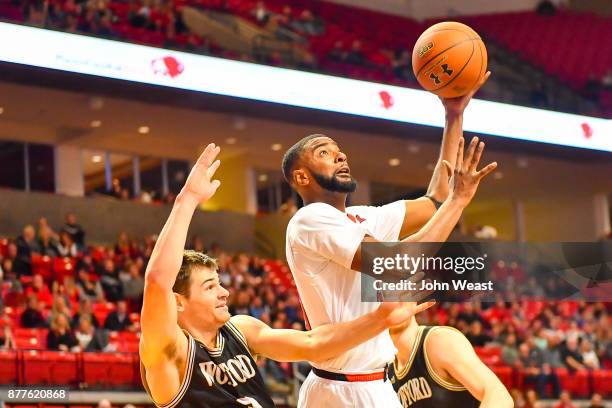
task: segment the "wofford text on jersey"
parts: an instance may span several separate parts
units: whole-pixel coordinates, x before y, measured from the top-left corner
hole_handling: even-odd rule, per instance
[[[209,386],[213,386],[215,382],[220,385],[223,385],[227,383],[235,387],[240,383],[244,383],[256,375],[256,371],[252,364],[250,359],[246,356],[241,354],[222,363],[216,364],[212,361],[203,362],[199,364],[200,369]]]

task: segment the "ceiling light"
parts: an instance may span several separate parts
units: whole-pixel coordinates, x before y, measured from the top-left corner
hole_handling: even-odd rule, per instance
[[[89,101],[89,106],[91,110],[101,110],[104,106],[105,102],[103,98],[99,97],[92,97]]]
[[[230,145],[233,145],[237,143],[237,139],[234,137],[230,137],[226,139],[226,143]]]
[[[519,157],[517,160],[517,166],[520,168],[527,168],[529,163],[528,164],[528,159],[523,157]]]
[[[102,160],[102,156],[100,155],[93,155],[92,158],[92,162],[95,163],[100,163]]]
[[[503,173],[498,171],[494,173],[494,179],[499,180],[503,178]]]
[[[419,152],[420,150],[420,146],[415,144],[410,144],[408,147],[408,151],[413,154],[415,154]]]
[[[268,175],[266,174],[260,174],[258,177],[258,181],[263,182],[267,181],[268,179]]]
[[[400,159],[398,158],[390,158],[388,162],[389,166],[394,167],[399,166],[400,164]]]
[[[2,107],[0,107],[0,114],[3,114],[4,112],[4,108]]]
[[[278,143],[276,143],[271,145],[271,149],[274,151],[278,151],[282,149],[282,145]]]
[[[99,128],[102,124],[103,123],[99,120],[93,120],[92,122],[91,120],[90,126],[93,128]]]
[[[430,164],[427,164],[426,168],[428,169],[426,170],[433,171],[435,168],[435,164],[431,163],[429,163]]]
[[[138,132],[141,134],[148,134],[150,130],[151,129],[147,126],[141,126],[138,128]]]
[[[246,129],[246,122],[244,118],[240,117],[234,117],[232,121],[232,127],[236,130],[241,131],[245,129]]]

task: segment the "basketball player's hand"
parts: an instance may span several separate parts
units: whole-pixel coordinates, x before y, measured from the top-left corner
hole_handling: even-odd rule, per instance
[[[215,160],[221,149],[212,142],[205,149],[196,162],[189,175],[183,188],[183,193],[189,195],[198,202],[206,201],[213,196],[220,184],[220,180],[211,180],[215,172],[218,168],[220,164],[220,160]]]
[[[448,199],[457,202],[463,207],[467,206],[474,196],[480,182],[484,177],[492,172],[497,166],[497,162],[492,162],[480,170],[476,170],[479,163],[485,146],[484,142],[480,142],[477,137],[473,137],[464,159],[464,137],[459,139],[459,147],[457,153],[456,165],[454,169],[448,161],[444,160],[443,162],[450,177],[449,185],[450,187],[450,193]]]
[[[440,99],[445,108],[445,110],[447,115],[462,115],[465,109],[476,92],[485,84],[489,77],[491,73],[489,70],[481,79],[477,85],[472,91],[465,95],[460,97],[450,98],[444,98],[440,97]]]
[[[399,325],[408,321],[417,314],[431,307],[437,303],[434,301],[430,301],[419,304],[412,302],[382,302],[376,312],[383,323],[384,326],[388,328]]]

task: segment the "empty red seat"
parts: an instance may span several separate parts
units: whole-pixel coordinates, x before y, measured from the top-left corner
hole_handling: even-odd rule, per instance
[[[83,353],[83,380],[87,385],[89,387],[107,387],[111,385],[110,376],[109,353]]]
[[[556,372],[559,378],[561,389],[569,391],[573,396],[580,397],[585,397],[589,396],[589,372],[585,370],[581,370],[571,373],[565,368],[558,368]]]
[[[108,355],[109,372],[110,384],[119,387],[130,387],[135,383],[136,375],[134,364],[134,358],[132,354],[113,353]]]
[[[600,394],[605,397],[612,395],[612,371],[608,370],[597,370],[592,373],[593,379],[593,384],[594,392]]]
[[[504,366],[500,366],[498,367],[491,367],[491,369],[500,380],[506,387],[508,389],[512,389],[514,385],[513,383],[512,376],[512,368],[510,367]]]
[[[9,384],[14,384],[18,383],[18,353],[13,350],[0,350],[0,384],[6,385]]]
[[[78,381],[78,363],[77,354],[68,352],[44,351],[32,351],[24,352],[23,359],[23,364],[24,382],[27,384],[76,384]]]

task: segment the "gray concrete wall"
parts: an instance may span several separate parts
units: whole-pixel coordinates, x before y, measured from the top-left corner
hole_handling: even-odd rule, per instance
[[[15,237],[20,234],[24,226],[29,223],[35,225],[40,216],[45,216],[53,228],[58,229],[63,225],[66,212],[74,212],[85,230],[87,243],[115,243],[119,232],[124,231],[131,236],[141,239],[146,235],[159,233],[170,212],[171,206],[144,204],[127,201],[121,201],[106,197],[89,198],[64,196],[44,193],[27,193],[20,191],[0,190],[0,236]],[[189,238],[194,234],[200,235],[206,245],[217,241],[225,250],[254,252],[255,224],[253,216],[224,211],[212,212],[196,211],[190,227]]]

